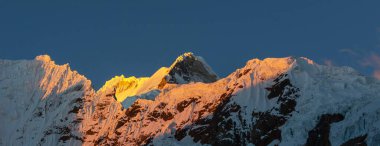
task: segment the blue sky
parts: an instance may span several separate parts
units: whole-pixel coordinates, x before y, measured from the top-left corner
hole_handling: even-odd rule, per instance
[[[35,1],[1,0],[0,5],[0,59],[31,59],[40,54],[48,54],[59,64],[70,63],[70,66],[93,81],[95,87],[99,88],[105,81],[116,75],[122,74],[140,76],[149,76],[162,66],[169,66],[178,55],[190,51],[205,58],[215,71],[223,77],[244,65],[246,61],[252,58],[282,57],[289,56],[305,56],[321,64],[331,64],[339,66],[351,66],[364,74],[374,76],[378,73],[380,79],[380,8],[380,1],[372,0],[361,1],[353,0],[314,0],[222,1],[128,1]]]

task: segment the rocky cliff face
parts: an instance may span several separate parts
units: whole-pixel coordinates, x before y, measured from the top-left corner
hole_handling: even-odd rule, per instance
[[[33,61],[0,61],[0,101],[1,106],[0,145],[258,145],[378,145],[380,141],[380,106],[380,95],[380,82],[372,78],[362,76],[350,68],[321,66],[305,58],[270,58],[262,60],[255,59],[248,61],[244,67],[235,71],[225,78],[219,79],[204,60],[191,54],[183,54],[168,68],[162,68],[150,77],[146,78],[125,77],[121,76],[110,80],[103,88],[96,92],[90,87],[90,81],[73,71],[66,65],[58,66],[46,56],[41,56]]]
[[[177,58],[175,62],[170,66],[168,73],[165,77],[165,81],[168,83],[181,84],[185,84],[191,82],[200,82],[209,83],[214,82],[219,78],[216,74],[211,68],[204,60],[202,57],[196,56],[191,53],[185,53]]]

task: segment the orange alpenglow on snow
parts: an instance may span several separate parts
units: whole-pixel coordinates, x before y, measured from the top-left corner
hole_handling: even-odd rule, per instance
[[[291,57],[282,58],[252,59],[244,66],[220,80],[201,58],[190,53],[181,56],[168,68],[162,67],[150,77],[144,78],[116,76],[109,81],[96,93],[91,86],[91,81],[76,72],[71,70],[68,65],[55,65],[48,56],[39,56],[33,61],[22,60],[16,61],[0,60],[0,95],[4,95],[0,100],[0,143],[6,145],[202,145],[305,145],[305,143],[315,143],[316,135],[327,135],[318,130],[323,119],[338,119],[337,124],[331,125],[330,133],[333,139],[316,140],[337,145],[357,139],[369,145],[379,144],[377,137],[379,133],[378,126],[380,97],[378,93],[380,89],[380,82],[361,75],[350,67],[335,67],[319,65],[308,59]],[[344,131],[352,131],[349,136]],[[306,129],[295,132],[294,129]]]
[[[110,80],[105,83],[105,84],[98,92],[114,93],[115,96],[117,101],[121,102],[126,98],[130,96],[133,96],[139,93],[138,91],[146,80],[150,79],[146,77],[138,78],[134,77],[136,76],[129,77],[127,78],[122,75],[120,76],[116,76]]]
[[[218,78],[217,76],[208,65],[200,56],[195,56],[193,53],[189,52],[178,57],[170,67],[162,67],[157,71],[150,77],[143,77],[137,78],[134,76],[125,78],[124,75],[116,76],[110,80],[106,82],[104,86],[97,92],[109,94],[114,96],[118,102],[122,102],[126,99],[130,97],[147,98],[147,96],[156,96],[158,92],[167,86],[178,84],[183,84],[191,82],[205,82],[207,83],[216,81]],[[155,93],[151,94],[152,90]]]

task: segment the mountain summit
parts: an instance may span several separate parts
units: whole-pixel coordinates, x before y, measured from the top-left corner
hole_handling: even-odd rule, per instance
[[[203,59],[190,53],[179,56],[171,66],[161,68],[150,77],[130,77],[118,76],[107,82],[97,93],[91,87],[91,82],[71,69],[68,65],[57,65],[45,56],[37,57],[39,59],[30,61],[22,60],[18,61],[0,60],[0,145],[159,145],[258,145],[304,145],[308,146],[327,145],[380,145],[380,94],[380,81],[370,77],[363,76],[350,67],[336,67],[320,65],[306,58],[295,57],[258,59],[249,60],[246,65],[220,80]]]
[[[191,82],[202,82],[209,83],[214,82],[219,78],[216,74],[211,68],[204,60],[202,57],[193,55],[193,53],[184,53],[184,54],[178,57],[168,70],[168,74],[165,79],[167,83],[183,84]]]
[[[160,93],[162,89],[166,88],[166,86],[173,86],[176,84],[186,84],[192,82],[200,82],[209,83],[217,81],[218,77],[211,68],[204,60],[201,56],[195,56],[194,54],[189,52],[182,55],[178,57],[170,67],[162,67],[157,71],[150,77],[143,77],[137,78],[133,76],[127,78],[122,75],[121,76],[117,76],[106,82],[106,83],[99,91],[109,95],[113,95],[118,102],[123,102],[126,107],[130,106],[133,102],[139,98],[152,99]]]

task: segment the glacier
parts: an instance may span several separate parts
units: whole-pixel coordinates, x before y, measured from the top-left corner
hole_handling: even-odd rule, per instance
[[[33,60],[0,60],[0,145],[166,145],[278,145],[282,146],[295,145],[352,145],[356,144],[376,146],[380,144],[380,87],[380,80],[362,75],[350,67],[337,67],[320,65],[304,57],[267,58],[263,60],[257,59],[249,60],[245,66],[223,78],[219,78],[204,59],[191,53],[185,53],[177,58],[170,67],[162,67],[150,77],[131,77],[117,76],[106,82],[102,88],[96,91],[92,88],[90,80],[73,70],[67,65],[58,65],[47,55],[38,56]]]

